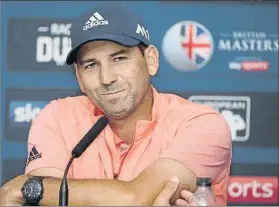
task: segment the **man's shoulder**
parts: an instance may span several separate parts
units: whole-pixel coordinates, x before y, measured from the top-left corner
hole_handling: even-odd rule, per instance
[[[54,118],[59,119],[59,121],[62,121],[66,119],[74,124],[78,123],[79,122],[85,118],[89,116],[92,116],[96,110],[96,108],[92,103],[87,97],[87,96],[82,95],[80,96],[76,96],[61,98],[54,100],[50,101],[50,103],[46,105],[46,107],[41,111],[39,115],[43,118],[47,115],[47,116],[51,116]]]
[[[207,129],[220,133],[227,134],[230,141],[230,131],[229,126],[223,115],[210,106],[203,104],[195,103],[179,96],[172,94],[165,95],[168,105],[168,112],[165,116],[164,122],[178,126],[186,127],[186,128],[191,126],[195,128],[196,127],[200,128]]]
[[[164,116],[165,118],[161,123],[167,124],[167,126],[174,126],[175,129],[184,131],[185,130],[189,130],[196,133],[200,130],[204,132],[211,132],[208,134],[216,134],[213,140],[217,142],[223,143],[230,146],[231,140],[230,135],[231,137],[230,129],[228,124],[223,115],[210,106],[203,104],[195,103],[179,96],[171,94],[166,94],[165,97],[167,101],[168,105],[168,113]],[[222,136],[216,136],[220,134]]]
[[[187,99],[175,94],[161,93],[160,92],[160,96],[164,99],[165,111],[168,117],[173,116],[179,117],[183,117],[185,119],[191,119],[198,116],[209,114],[220,114],[215,109],[208,105],[201,104],[197,103],[195,103]]]

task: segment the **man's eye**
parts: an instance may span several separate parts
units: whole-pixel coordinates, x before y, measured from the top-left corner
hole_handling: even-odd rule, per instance
[[[83,68],[87,69],[91,69],[96,67],[96,63],[91,63],[87,65]]]
[[[122,56],[120,57],[116,57],[112,60],[115,62],[117,62],[122,61],[128,59],[126,57]]]

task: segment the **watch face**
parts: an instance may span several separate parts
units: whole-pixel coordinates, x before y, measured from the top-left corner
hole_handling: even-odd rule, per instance
[[[28,200],[38,199],[40,196],[42,191],[42,187],[38,181],[33,180],[30,182],[26,184],[28,185],[25,185],[24,190],[24,194],[27,199],[28,197]]]

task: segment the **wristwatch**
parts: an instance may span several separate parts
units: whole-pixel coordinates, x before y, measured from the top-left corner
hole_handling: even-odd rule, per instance
[[[40,201],[43,197],[43,185],[42,181],[44,177],[40,176],[35,176],[30,178],[24,183],[24,184],[21,190],[25,203],[26,204],[27,204],[30,206],[39,206]]]

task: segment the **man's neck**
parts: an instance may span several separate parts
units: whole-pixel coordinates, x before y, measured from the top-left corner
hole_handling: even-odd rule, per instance
[[[142,120],[151,120],[152,116],[153,96],[153,94],[152,87],[149,87],[145,95],[141,101],[132,113],[128,116],[123,119],[110,119],[109,117],[109,124],[113,132],[118,135],[118,137],[124,141],[125,143],[130,144],[133,142],[135,130],[135,125],[137,121]]]

